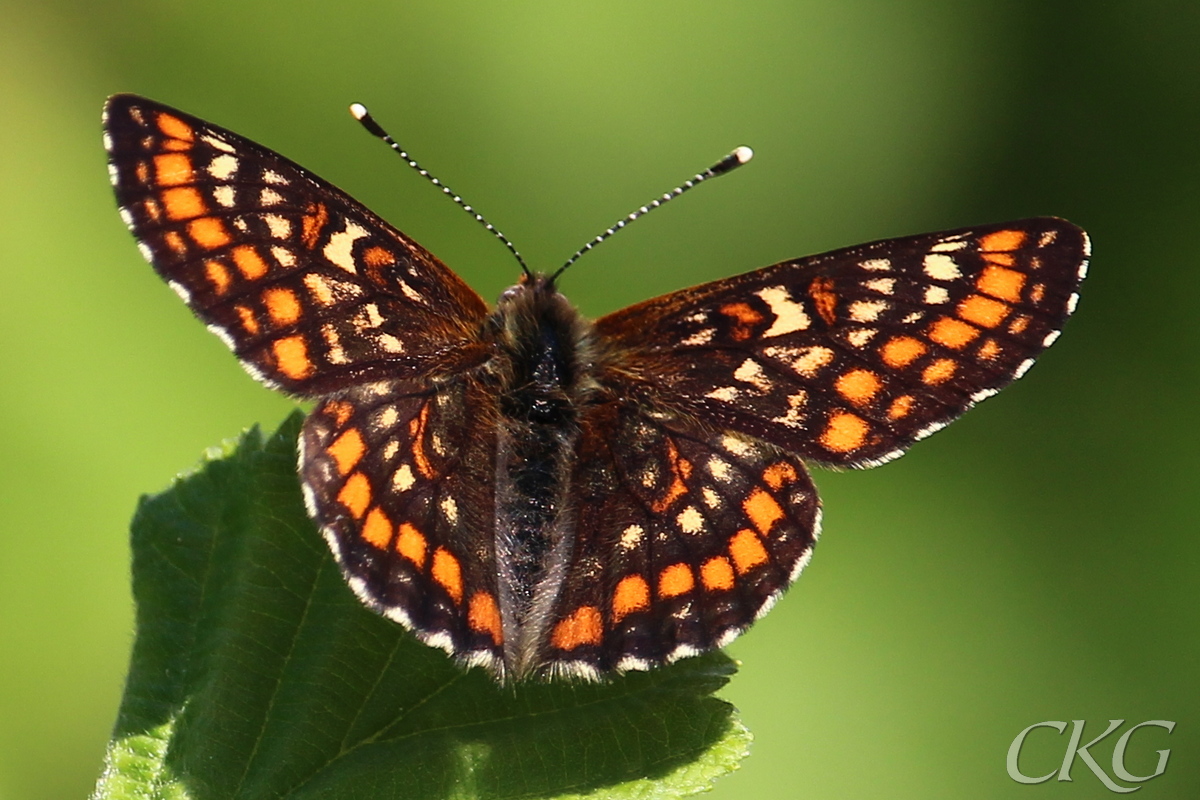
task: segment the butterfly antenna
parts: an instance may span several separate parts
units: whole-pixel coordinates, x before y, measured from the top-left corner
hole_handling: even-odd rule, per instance
[[[502,242],[518,261],[527,276],[532,277],[532,273],[522,256],[508,238],[441,181],[419,165],[376,121],[363,104],[353,102],[350,106],[350,112],[364,127],[368,132],[383,141],[403,158],[409,166],[440,189],[446,195]]]
[[[740,146],[709,168],[667,193],[642,206],[619,221],[591,240],[571,256],[549,279],[552,284],[569,267],[585,254],[635,220],[664,205],[704,181],[725,174],[750,161],[753,156],[753,150],[746,146]]]

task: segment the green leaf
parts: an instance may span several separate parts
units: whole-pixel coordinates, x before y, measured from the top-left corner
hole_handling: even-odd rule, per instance
[[[256,428],[234,445],[209,453],[205,463],[160,495],[143,499],[132,524],[133,589],[137,607],[137,634],[122,706],[95,797],[218,800],[234,798],[522,798],[526,797],[663,798],[702,792],[745,757],[750,737],[730,705],[712,696],[734,672],[734,664],[719,652],[602,684],[560,683],[499,688],[480,670],[465,671],[356,601],[303,509],[295,471],[296,437],[303,417],[297,412],[266,442]]]

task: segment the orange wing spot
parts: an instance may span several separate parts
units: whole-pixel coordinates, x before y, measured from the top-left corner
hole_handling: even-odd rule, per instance
[[[460,564],[457,558],[443,547],[438,547],[434,552],[432,562],[431,573],[434,580],[443,587],[456,603],[460,603],[463,595],[463,587]]]
[[[1021,298],[1021,292],[1027,276],[1019,271],[1008,269],[1000,266],[988,265],[981,273],[976,281],[976,287],[979,292],[1013,303],[1019,302]]]
[[[179,255],[185,255],[187,247],[183,237],[176,231],[169,231],[164,234],[164,240],[169,248],[175,253]]]
[[[284,338],[275,341],[272,346],[279,370],[286,376],[295,380],[299,380],[309,377],[313,371],[313,364],[307,354],[307,346],[303,337],[298,335]]]
[[[377,507],[369,511],[362,529],[362,537],[371,544],[380,549],[387,550],[393,531],[392,523],[381,509]]]
[[[1021,334],[1026,330],[1031,320],[1031,317],[1024,315],[1020,315],[1012,320],[1007,328],[1011,334]]]
[[[691,592],[695,585],[695,580],[691,569],[686,563],[677,563],[662,570],[659,576],[658,595],[663,598],[669,598]]]
[[[887,341],[881,348],[881,355],[886,365],[893,369],[901,369],[906,367],[926,352],[927,348],[925,344],[914,338],[906,336],[897,336]]]
[[[348,419],[352,416],[354,408],[350,403],[343,401],[332,400],[325,403],[321,412],[333,417],[338,426],[344,425]]]
[[[145,161],[139,161],[135,168],[135,175],[139,183],[144,184],[149,184],[149,164]]]
[[[243,305],[237,305],[234,309],[238,315],[244,330],[251,335],[257,335],[260,331],[260,327],[252,309]]]
[[[159,129],[163,134],[169,137],[189,142],[194,141],[194,134],[191,126],[174,116],[164,112],[158,112],[156,121]]]
[[[915,402],[915,398],[910,395],[903,395],[898,397],[891,403],[887,412],[889,419],[895,420],[903,418],[909,414]]]
[[[735,584],[734,572],[730,561],[722,555],[710,559],[701,566],[701,580],[706,590],[711,591],[727,591],[732,589]]]
[[[690,476],[692,467],[690,462],[680,457],[673,440],[667,438],[668,451],[667,458],[672,474],[672,483],[663,496],[649,505],[654,513],[662,513],[667,509],[678,499],[687,493],[686,479]]]
[[[181,153],[166,153],[154,156],[156,182],[158,186],[175,186],[193,183],[193,169],[191,157]]]
[[[785,513],[777,501],[767,492],[761,488],[757,488],[742,502],[742,508],[753,524],[763,536],[767,535],[774,524],[785,516]]]
[[[834,285],[832,279],[825,277],[819,277],[812,281],[808,289],[808,294],[812,299],[818,313],[827,325],[833,325],[837,319],[836,310],[838,298],[833,289]]]
[[[993,328],[1001,323],[1011,310],[1010,306],[1000,301],[978,295],[970,295],[959,304],[957,311],[959,317],[982,327]]]
[[[950,317],[942,317],[930,326],[928,335],[930,339],[939,344],[952,349],[962,349],[979,335],[979,329],[958,319]]]
[[[143,206],[148,217],[153,221],[157,222],[161,220],[162,209],[158,201],[153,198],[148,198],[144,201]]]
[[[263,293],[263,300],[270,316],[274,322],[280,325],[290,325],[300,319],[302,311],[300,303],[296,295],[292,290],[285,288],[270,288]]]
[[[188,225],[188,232],[192,239],[200,246],[206,249],[213,249],[224,246],[230,243],[231,239],[221,220],[213,217],[202,217],[191,221]]]
[[[629,614],[638,611],[644,611],[649,609],[649,587],[645,579],[640,575],[633,574],[625,577],[618,584],[613,594],[612,605],[612,617],[614,622],[618,622]]]
[[[409,430],[412,441],[412,450],[413,460],[419,472],[426,478],[433,478],[436,474],[426,454],[424,441],[429,411],[429,406],[427,402],[422,407],[420,413],[409,422]]]
[[[362,256],[364,263],[368,266],[376,267],[389,265],[395,263],[396,260],[392,254],[383,248],[374,246],[367,249]]]
[[[228,270],[221,262],[210,260],[205,262],[205,273],[207,278],[212,285],[214,290],[217,295],[221,295],[225,293],[233,281]]]
[[[882,384],[878,376],[869,370],[861,369],[855,369],[842,374],[835,383],[835,387],[842,396],[855,405],[866,405],[874,398],[881,388]]]
[[[365,452],[366,448],[358,428],[350,428],[341,435],[325,450],[335,461],[340,474],[345,475],[355,467]]]
[[[765,469],[762,475],[763,480],[773,489],[777,491],[781,489],[784,485],[795,481],[798,476],[796,470],[793,465],[787,462],[778,462]]]
[[[831,451],[845,453],[861,447],[865,443],[869,429],[869,425],[865,420],[853,414],[841,411],[833,413],[830,417],[825,430],[820,437],[821,444]]]
[[[337,496],[338,501],[347,508],[355,519],[361,519],[370,504],[372,495],[369,481],[361,472],[357,472],[349,477]]]
[[[747,303],[740,302],[723,305],[717,311],[734,321],[730,334],[735,341],[744,341],[752,336],[754,327],[765,320],[764,315]]]
[[[752,530],[742,529],[729,540],[729,551],[738,574],[744,574],[757,566],[769,562],[769,556],[760,539]]]
[[[249,280],[257,280],[266,275],[269,269],[268,265],[251,245],[239,245],[232,250],[233,261],[238,270]]]
[[[186,151],[191,149],[193,145],[192,143],[186,141],[173,139],[164,139],[159,146],[161,149],[167,151]]]
[[[924,370],[922,374],[922,379],[926,384],[933,385],[937,385],[943,383],[953,377],[956,370],[956,363],[951,359],[943,358],[935,361],[928,365]]]
[[[1030,302],[1037,304],[1041,303],[1045,296],[1045,284],[1040,283],[1036,283],[1031,287],[1029,296]]]
[[[1010,253],[983,253],[982,255],[985,261],[1002,268],[1013,267],[1016,263],[1016,257]]]
[[[580,606],[568,617],[559,622],[555,627],[551,639],[552,646],[560,650],[569,651],[584,645],[598,645],[602,641],[603,621],[599,610],[593,606]]]
[[[424,568],[427,545],[426,537],[416,528],[411,524],[406,522],[399,525],[399,535],[395,546],[397,551],[412,562],[420,569]]]
[[[494,596],[490,593],[478,590],[471,598],[468,611],[468,623],[472,630],[489,635],[495,645],[503,644],[503,636],[500,612]]]
[[[199,191],[192,186],[170,188],[161,193],[161,201],[169,218],[175,220],[191,219],[202,216],[207,212],[207,208]]]
[[[328,212],[326,206],[321,203],[310,203],[305,214],[302,219],[302,230],[301,239],[304,245],[309,249],[315,248],[322,232],[328,221]]]
[[[983,360],[994,360],[1001,351],[1001,348],[995,340],[989,338],[982,344],[977,352],[977,357]]]
[[[1019,230],[1002,230],[985,235],[979,239],[979,250],[984,251],[1012,251],[1022,246],[1026,239],[1026,233]]]

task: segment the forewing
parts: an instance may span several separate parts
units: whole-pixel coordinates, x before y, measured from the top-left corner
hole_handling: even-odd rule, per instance
[[[818,534],[820,514],[817,492],[800,459],[771,445],[734,432],[716,432],[688,427],[682,420],[653,416],[634,406],[615,402],[591,408],[583,419],[570,495],[575,550],[543,656],[551,672],[592,676],[612,670],[646,669],[725,645],[766,612],[807,563]]]
[[[309,512],[323,532],[351,588],[366,605],[409,628],[428,644],[441,647],[467,664],[481,664],[502,676],[502,628],[498,609],[493,527],[495,440],[481,427],[495,416],[495,397],[461,378],[436,385],[392,382],[363,385],[321,402],[304,423],[299,471]]]
[[[112,179],[121,213],[148,261],[194,311],[236,354],[248,371],[271,386],[302,395],[322,395],[349,384],[385,376],[404,378],[435,372],[451,372],[482,357],[475,337],[487,309],[483,301],[439,260],[344,193],[285,158],[238,135],[161,104],[131,95],[116,95],[105,106],[104,126]]]
[[[620,354],[618,379],[636,378],[647,401],[685,410],[712,425],[741,431],[818,462],[859,467],[883,463],[1020,376],[1056,337],[1076,304],[1089,253],[1087,234],[1069,222],[1054,218],[1035,219],[887,240],[793,261],[653,299],[597,320],[597,330]]]

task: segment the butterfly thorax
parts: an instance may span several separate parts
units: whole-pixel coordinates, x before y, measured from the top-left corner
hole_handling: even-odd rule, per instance
[[[500,607],[508,668],[519,677],[537,664],[572,553],[573,534],[563,513],[570,482],[570,467],[579,432],[579,417],[592,392],[595,357],[591,326],[543,276],[537,276],[511,288],[502,295],[488,325],[494,337],[496,355],[485,368],[498,393],[501,423],[497,431],[496,545]]]

